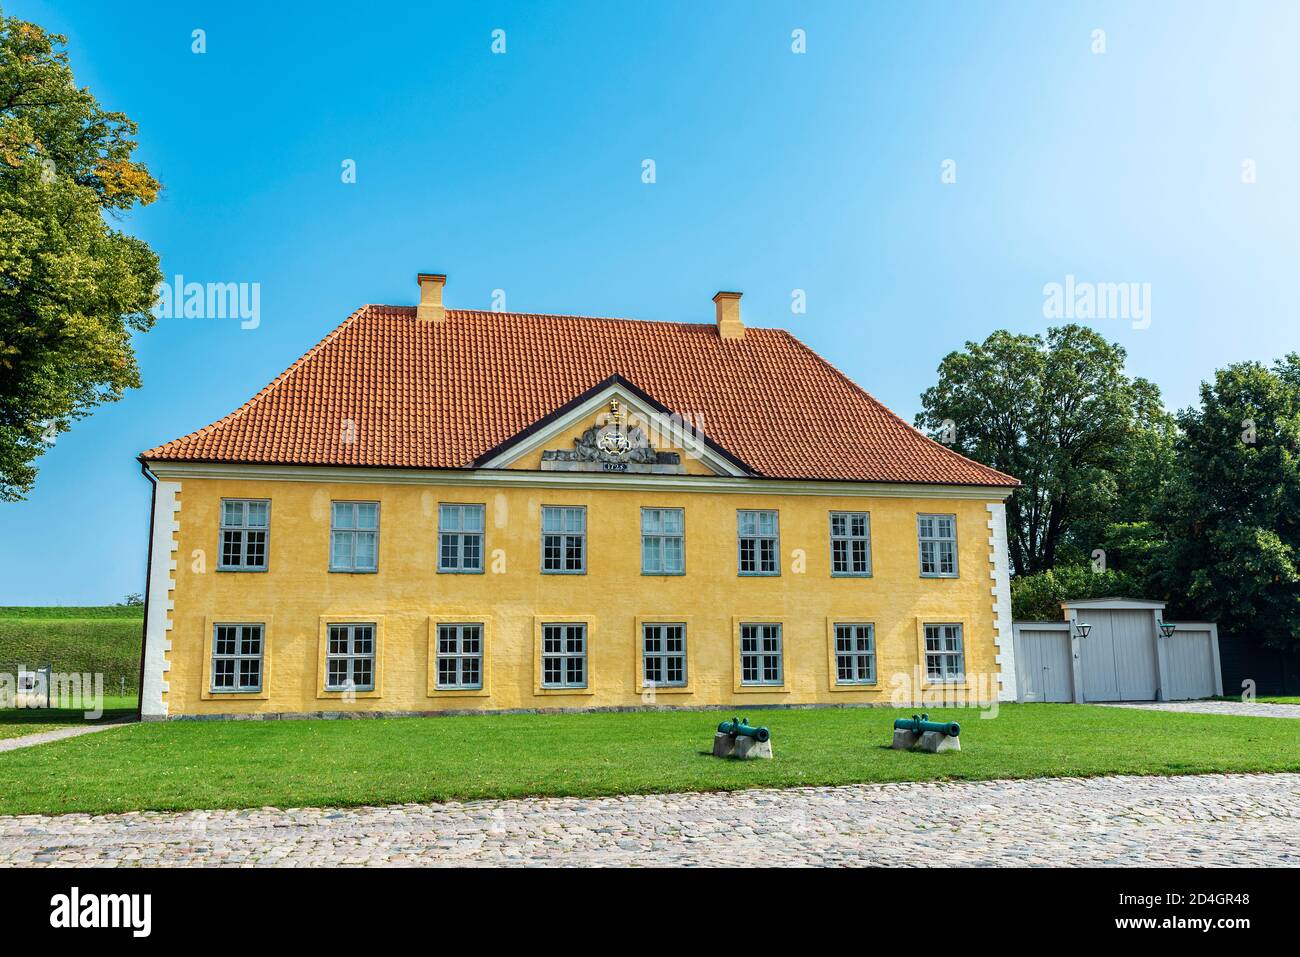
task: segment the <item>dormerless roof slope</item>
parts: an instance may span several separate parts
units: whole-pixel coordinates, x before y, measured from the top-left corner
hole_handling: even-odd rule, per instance
[[[143,460],[417,468],[463,468],[611,376],[621,376],[673,411],[700,420],[707,437],[764,477],[779,478],[1001,486],[1017,486],[1016,479],[974,462],[923,436],[784,330],[747,327],[741,340],[722,340],[714,325],[448,309],[443,323],[416,321],[414,307],[364,306],[242,407],[206,428],[143,453]]]

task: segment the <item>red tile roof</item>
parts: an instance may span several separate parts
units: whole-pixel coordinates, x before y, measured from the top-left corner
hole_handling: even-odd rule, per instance
[[[771,478],[1014,486],[1018,481],[927,439],[784,330],[748,327],[740,340],[722,340],[713,325],[448,309],[442,323],[417,322],[413,307],[365,305],[242,407],[212,425],[143,453],[143,460],[460,469],[613,375],[629,381],[674,412],[701,417],[706,435],[762,476]],[[347,419],[355,423],[354,442],[343,442]]]

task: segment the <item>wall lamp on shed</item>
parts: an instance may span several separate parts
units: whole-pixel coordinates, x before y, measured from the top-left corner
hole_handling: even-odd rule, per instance
[[[1160,634],[1162,637],[1167,639],[1172,637],[1176,630],[1176,625],[1168,623],[1159,620],[1157,623]]]
[[[1076,636],[1082,639],[1086,639],[1090,633],[1091,625],[1087,623],[1075,621],[1075,632]]]

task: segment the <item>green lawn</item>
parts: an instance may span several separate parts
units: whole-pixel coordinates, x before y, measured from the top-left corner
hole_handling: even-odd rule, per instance
[[[72,709],[2,709],[0,713],[0,740],[29,735],[87,722],[84,711]],[[96,722],[117,721],[134,717],[137,711],[137,699],[134,695],[122,697],[105,695],[103,702],[103,714]]]
[[[143,609],[138,606],[96,606],[92,607],[0,607],[0,666],[7,668],[19,663],[30,665],[51,663],[55,672],[104,673],[105,694],[133,693],[138,686],[143,618]]]
[[[888,750],[894,710],[836,709],[745,712],[748,720],[771,727],[776,760],[744,762],[714,759],[709,752],[714,727],[726,712],[664,712],[256,722],[181,722],[137,724],[30,749],[0,754],[0,813],[251,807],[333,806],[534,795],[591,795],[914,780],[1300,770],[1300,721],[1042,704],[1002,706],[999,718],[981,721],[975,711],[942,711],[963,723],[963,752],[936,755]]]

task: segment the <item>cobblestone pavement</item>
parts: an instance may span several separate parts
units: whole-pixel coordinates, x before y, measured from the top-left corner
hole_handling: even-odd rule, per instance
[[[586,799],[542,799],[397,806],[343,810],[307,809],[0,817],[0,866],[81,865],[563,865],[1007,865],[1300,866],[1300,773],[897,784]]]
[[[1202,700],[1202,701],[1107,703],[1103,706],[1152,710],[1257,717],[1290,718],[1300,718],[1300,705],[1254,702]]]
[[[105,722],[100,724],[71,726],[12,738],[0,739],[0,752],[5,752],[100,731],[124,722]]]

